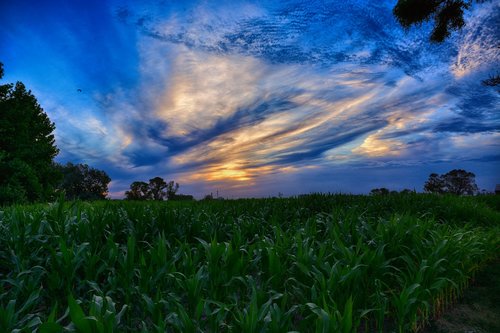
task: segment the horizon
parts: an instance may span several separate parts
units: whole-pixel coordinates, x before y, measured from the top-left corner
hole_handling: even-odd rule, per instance
[[[291,196],[310,193],[334,193],[367,194],[371,189],[383,187],[399,191],[406,188],[421,192],[430,173],[443,174],[455,168],[474,172],[480,190],[493,191],[500,180],[500,95],[497,88],[482,86],[481,81],[497,73],[500,62],[500,3],[494,1],[474,5],[466,15],[466,26],[439,45],[428,39],[431,26],[427,24],[405,31],[391,14],[396,1],[353,1],[325,5],[321,2],[226,1],[173,3],[161,1],[136,4],[132,1],[86,2],[55,1],[44,5],[27,1],[0,4],[0,61],[4,63],[5,75],[1,82],[23,82],[33,93],[56,127],[57,162],[85,163],[106,172],[111,178],[109,198],[120,199],[133,181],[146,181],[157,176],[180,183],[179,192],[200,198],[217,191],[220,197],[233,198]]]

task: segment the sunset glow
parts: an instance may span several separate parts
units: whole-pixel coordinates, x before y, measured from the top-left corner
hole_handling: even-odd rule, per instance
[[[396,188],[421,188],[429,173],[447,171],[454,168],[467,168],[476,173],[479,186],[489,188],[500,181],[500,112],[500,95],[494,88],[482,86],[481,80],[497,70],[500,63],[499,30],[500,5],[496,2],[479,3],[472,9],[465,29],[442,44],[428,42],[429,26],[404,32],[392,16],[393,1],[372,1],[353,0],[324,5],[320,2],[238,1],[234,2],[152,2],[147,5],[121,1],[23,6],[22,2],[0,4],[0,59],[6,67],[5,82],[21,80],[32,90],[56,127],[56,143],[60,150],[58,161],[84,162],[107,171],[113,180],[111,190],[112,197],[120,198],[132,181],[149,179],[156,176],[179,181],[182,191],[199,197],[219,189],[226,197],[247,196],[292,195],[309,191],[318,191],[366,193],[370,188],[393,184]],[[394,168],[402,175],[394,181]]]

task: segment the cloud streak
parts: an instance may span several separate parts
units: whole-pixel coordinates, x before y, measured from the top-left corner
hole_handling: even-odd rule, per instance
[[[53,41],[49,43],[34,25],[18,26],[12,34],[26,39],[30,43],[40,42],[43,53],[51,55],[49,66],[29,79],[49,115],[57,124],[56,136],[63,161],[85,162],[107,170],[113,178],[112,192],[119,197],[133,180],[146,180],[156,175],[177,180],[189,190],[200,192],[221,188],[231,195],[265,195],[267,190],[281,186],[296,194],[287,183],[308,180],[312,190],[346,189],[347,178],[331,177],[331,181],[320,182],[333,170],[348,175],[340,168],[370,170],[378,177],[386,179],[399,172],[428,172],[424,166],[459,163],[498,163],[500,121],[498,92],[479,85],[482,77],[498,65],[499,53],[494,43],[498,38],[499,11],[491,11],[498,4],[486,4],[475,8],[463,33],[440,45],[428,44],[428,25],[405,33],[391,15],[392,1],[348,1],[326,4],[322,1],[200,2],[194,1],[178,3],[158,2],[147,6],[124,2],[95,7],[100,19],[83,14],[79,23],[71,23],[78,7],[61,10],[68,17],[59,21],[60,28],[48,27]],[[42,77],[54,77],[63,72],[68,74],[51,88]],[[10,36],[8,46],[13,53],[20,48]],[[69,43],[66,56],[59,53]],[[84,94],[73,93],[82,85]],[[402,171],[382,173],[384,168]],[[351,187],[357,177],[352,170]],[[366,187],[377,183],[366,180]],[[81,57],[85,50],[91,57]],[[95,37],[103,29],[104,35]]]

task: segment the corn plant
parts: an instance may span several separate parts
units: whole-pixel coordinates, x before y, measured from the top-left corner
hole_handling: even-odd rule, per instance
[[[431,318],[439,316],[458,299],[483,267],[498,258],[500,227],[499,197],[456,197],[425,195],[356,196],[314,194],[301,197],[191,202],[64,202],[62,198],[51,204],[5,207],[0,210],[0,332],[366,332],[419,331]]]

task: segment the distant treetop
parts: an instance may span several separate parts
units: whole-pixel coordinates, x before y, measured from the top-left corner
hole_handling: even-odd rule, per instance
[[[129,200],[159,200],[159,201],[167,199],[170,200],[174,200],[176,197],[176,193],[179,188],[179,184],[173,181],[165,182],[163,178],[159,177],[154,177],[147,183],[141,181],[137,181],[133,182],[130,186],[130,190],[125,192],[126,199]]]

